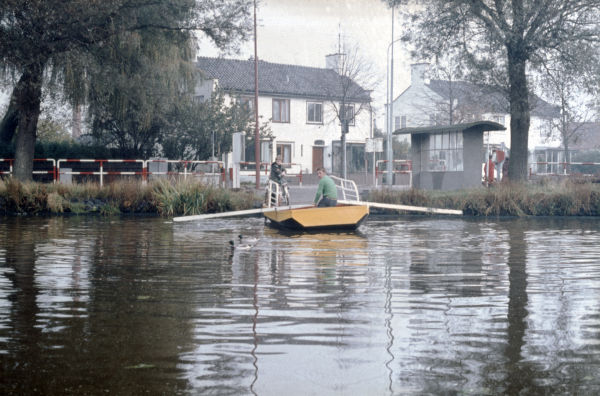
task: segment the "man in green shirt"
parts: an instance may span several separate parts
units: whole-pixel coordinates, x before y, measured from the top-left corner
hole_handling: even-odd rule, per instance
[[[326,175],[325,169],[320,166],[317,170],[317,174],[320,179],[316,195],[314,202],[318,207],[328,207],[337,205],[337,188],[334,181],[330,177]]]

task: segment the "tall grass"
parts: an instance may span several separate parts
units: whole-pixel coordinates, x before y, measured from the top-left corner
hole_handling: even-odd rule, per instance
[[[68,185],[58,184],[22,183],[12,179],[0,180],[0,214],[25,214],[96,213],[105,215],[131,213],[152,213],[168,216],[189,215],[246,209],[254,207],[261,199],[254,190],[232,190],[191,182],[174,182],[159,180],[146,184],[128,181],[112,183],[102,188],[93,183]],[[404,191],[374,190],[370,193],[368,200],[373,201],[418,206],[461,209],[465,215],[482,216],[600,216],[600,184],[565,181],[560,183],[530,184],[501,184],[495,187],[458,191],[426,191],[413,189]]]
[[[569,181],[559,183],[542,185],[520,184],[502,184],[489,188],[455,191],[426,191],[413,189],[404,191],[384,190],[375,190],[370,193],[369,200],[380,202],[419,206],[436,207],[462,210],[465,215],[482,216],[600,216],[600,186],[592,183],[581,183]]]
[[[192,215],[204,213],[212,213],[251,208],[257,199],[256,195],[251,191],[237,191],[214,187],[191,182],[182,182],[174,184],[164,180],[156,181],[152,186],[153,192],[153,198],[158,211],[162,215],[168,216],[181,215]]]
[[[102,188],[93,183],[68,185],[58,184],[21,183],[13,179],[0,180],[0,214],[26,214],[95,213],[103,214],[148,213],[157,213],[164,216],[184,215],[228,211],[253,207],[258,200],[253,191],[236,191],[190,182],[171,183],[165,179],[146,184],[138,182],[116,182]]]

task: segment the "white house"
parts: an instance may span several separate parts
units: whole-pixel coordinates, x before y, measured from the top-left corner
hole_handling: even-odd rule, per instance
[[[261,143],[261,162],[272,162],[276,154],[282,154],[284,164],[293,164],[290,173],[315,173],[317,167],[323,166],[330,172],[341,173],[341,126],[335,111],[342,100],[346,105],[351,119],[346,137],[348,173],[353,172],[355,168],[362,169],[366,138],[371,137],[370,93],[355,83],[338,74],[337,69],[341,55],[334,54],[326,57],[327,68],[319,68],[272,63],[263,61],[258,61],[258,110],[261,120],[269,120],[275,140]],[[204,77],[195,94],[200,97],[209,98],[214,89],[221,89],[232,100],[243,101],[253,105],[255,88],[254,71],[254,60],[239,60],[219,58],[199,57],[197,64]],[[340,81],[350,82],[344,90]]]
[[[429,63],[417,63],[411,65],[411,85],[396,98],[393,103],[393,130],[409,127],[419,127],[444,124],[452,124],[484,120],[494,121],[506,127],[506,131],[495,131],[484,136],[484,144],[501,145],[510,146],[510,122],[509,103],[506,97],[499,89],[486,85],[479,85],[463,81],[434,80],[427,78],[429,73]],[[529,136],[529,147],[533,148],[543,143],[559,146],[560,142],[548,142],[549,130],[552,126],[552,120],[560,116],[559,108],[548,103],[534,95],[530,101],[531,105],[531,120]]]

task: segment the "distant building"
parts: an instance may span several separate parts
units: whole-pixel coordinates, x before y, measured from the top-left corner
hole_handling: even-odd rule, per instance
[[[434,80],[427,79],[430,65],[426,63],[411,64],[411,85],[394,100],[393,109],[393,130],[409,127],[417,127],[463,123],[484,120],[496,122],[506,127],[505,131],[492,132],[483,136],[485,144],[499,145],[503,143],[510,148],[510,122],[509,103],[505,94],[498,88],[487,85],[479,85],[464,81]],[[529,146],[534,147],[544,142],[553,126],[552,120],[560,116],[559,108],[533,95],[530,101],[531,107],[531,120]],[[552,142],[556,146],[559,142]]]
[[[397,130],[394,135],[410,134],[412,142],[410,156],[412,162],[413,186],[418,189],[433,190],[453,190],[477,187],[482,185],[482,159],[486,150],[483,139],[484,134],[490,131],[502,131],[506,128],[499,123],[488,121],[477,121],[477,122],[417,127],[410,127]]]
[[[341,126],[335,115],[331,102],[338,104],[344,96],[350,120],[347,137],[347,155],[348,173],[364,169],[365,140],[371,136],[372,116],[368,110],[357,111],[371,102],[370,92],[348,79],[349,89],[341,92],[337,68],[343,54],[334,54],[326,57],[327,68],[318,68],[274,63],[262,61],[258,61],[258,109],[261,122],[271,121],[270,126],[275,140],[261,143],[261,162],[272,162],[277,154],[282,155],[284,163],[293,165],[290,173],[314,173],[317,167],[323,166],[330,172],[339,173],[341,168],[340,142],[341,136]],[[255,86],[254,77],[254,60],[240,60],[217,58],[199,57],[196,64],[205,78],[197,88],[196,95],[199,100],[209,99],[214,89],[221,89],[229,99],[246,103],[253,109]]]
[[[583,154],[595,151],[600,153],[600,122],[577,122],[570,125],[568,148],[568,154],[565,156],[564,146],[555,147],[539,146],[535,147],[534,152],[530,159],[530,164],[531,172],[538,175],[551,174],[563,174],[568,171],[564,163],[582,162],[576,158],[586,156],[585,162],[590,162],[591,157]],[[600,173],[600,166],[596,165],[579,165],[571,167],[570,172],[587,173],[591,173],[595,174]],[[595,160],[591,162],[599,162]]]

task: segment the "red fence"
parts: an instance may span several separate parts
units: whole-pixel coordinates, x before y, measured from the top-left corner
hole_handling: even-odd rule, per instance
[[[533,162],[535,163],[530,163],[529,174],[530,177],[535,176],[556,176],[560,175],[565,176],[569,175],[568,169],[573,166],[600,166],[600,163],[594,162]],[[540,168],[544,168],[545,172],[540,172]],[[558,173],[558,169],[562,169],[562,173]],[[584,175],[582,176],[597,176],[595,175]],[[600,172],[600,168],[598,168],[596,172]]]
[[[291,177],[297,178],[299,186],[302,186],[302,181],[303,175],[301,168],[298,173],[290,173],[289,170],[295,166],[300,164],[294,163],[282,163],[282,165],[286,171],[286,179],[289,181]],[[251,177],[255,175],[256,162],[240,162],[240,171],[242,175]],[[260,172],[264,174],[268,179],[270,172],[270,168],[271,164],[262,162],[260,164]]]
[[[409,179],[408,185],[412,186],[412,160],[392,160],[393,166],[392,172],[393,170],[394,175],[399,174],[407,174]],[[378,186],[378,179],[379,175],[387,174],[387,169],[380,170],[380,164],[385,164],[386,168],[388,160],[376,160],[375,175],[375,185]]]
[[[57,179],[57,175],[56,160],[52,159],[34,159],[34,167],[33,174],[34,176],[39,175],[38,177],[44,179],[44,175],[49,179],[55,183]],[[12,175],[13,171],[14,171],[13,166],[14,159],[0,159],[0,175]]]
[[[100,186],[104,184],[106,178],[110,181],[116,178],[129,177],[139,178],[145,182],[151,177],[165,175],[172,177],[181,177],[185,180],[189,177],[214,181],[224,185],[225,181],[225,173],[222,161],[157,160],[127,159],[61,159],[57,160],[51,159],[34,159],[33,179],[37,179],[36,175],[49,175],[52,182],[71,182],[75,176],[78,182],[93,180],[99,180]],[[14,159],[0,159],[0,175],[12,175],[14,171],[13,167]],[[163,170],[159,165],[155,171],[152,166],[161,163],[166,165]],[[200,170],[201,166],[211,169]]]

